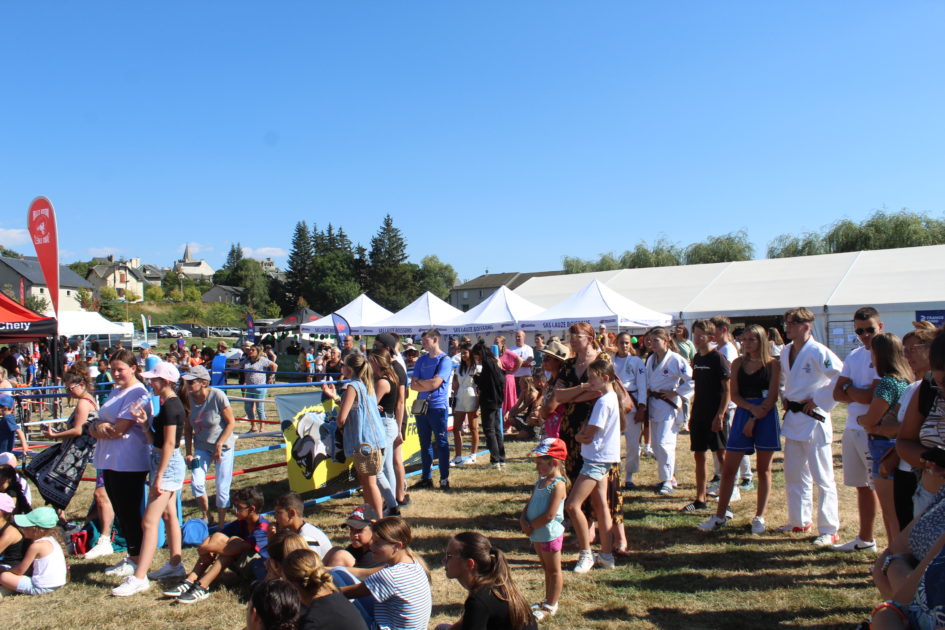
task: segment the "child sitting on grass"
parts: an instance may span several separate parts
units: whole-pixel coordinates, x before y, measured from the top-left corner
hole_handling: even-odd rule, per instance
[[[210,586],[226,568],[238,566],[240,560],[256,552],[264,559],[268,557],[267,551],[269,523],[261,514],[264,502],[262,494],[257,488],[241,488],[232,493],[232,507],[238,519],[223,526],[220,531],[212,534],[198,547],[199,558],[193,569],[180,584],[164,592],[165,596],[176,598],[181,604],[189,604],[208,598]]]
[[[15,510],[15,501],[8,494],[0,493],[0,568],[8,569],[19,564],[22,560],[28,543],[20,531],[13,523],[12,515]]]
[[[20,562],[10,570],[0,573],[0,586],[11,591],[32,595],[46,594],[64,585],[67,580],[67,568],[62,543],[62,532],[58,525],[58,516],[53,508],[46,506],[37,508],[26,514],[16,514],[13,521],[32,542]],[[31,571],[31,576],[25,575]]]
[[[326,534],[319,528],[303,519],[304,505],[299,495],[292,491],[276,499],[274,510],[275,527],[277,531],[291,531],[301,535],[313,551],[323,558],[332,548],[332,543]]]
[[[302,536],[292,531],[283,530],[270,533],[267,549],[268,557],[262,563],[265,569],[264,580],[280,579],[284,578],[281,566],[282,561],[293,551],[301,549],[309,549],[308,545]],[[258,558],[256,562],[262,560]]]

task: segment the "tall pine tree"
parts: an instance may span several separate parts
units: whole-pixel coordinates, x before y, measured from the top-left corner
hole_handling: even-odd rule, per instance
[[[296,224],[292,240],[292,247],[287,262],[287,268],[285,273],[284,294],[280,304],[285,313],[293,312],[300,297],[310,302],[309,281],[313,268],[313,261],[315,253],[311,235],[304,220]]]
[[[391,216],[387,214],[384,218],[379,230],[371,240],[368,256],[370,282],[366,289],[371,298],[389,310],[396,311],[407,305],[415,296],[413,270],[407,263],[406,241],[401,231],[395,227]]]

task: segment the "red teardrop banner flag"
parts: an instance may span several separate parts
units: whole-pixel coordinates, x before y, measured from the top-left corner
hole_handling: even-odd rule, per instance
[[[55,315],[58,319],[59,305],[59,279],[58,238],[55,214],[52,204],[47,198],[41,196],[34,199],[29,206],[27,221],[28,228],[49,293]]]

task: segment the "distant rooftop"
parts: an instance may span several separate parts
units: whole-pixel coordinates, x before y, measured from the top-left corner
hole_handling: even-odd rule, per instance
[[[527,272],[516,272],[484,274],[465,283],[452,287],[452,290],[469,290],[491,288],[497,288],[504,285],[509,289],[513,290],[531,278],[555,275],[561,275],[563,271],[557,270],[555,271]]]

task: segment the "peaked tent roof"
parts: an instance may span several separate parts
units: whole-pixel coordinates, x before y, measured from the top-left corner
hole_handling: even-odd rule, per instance
[[[0,343],[5,343],[23,341],[31,341],[56,334],[56,319],[52,317],[46,317],[31,310],[20,304],[5,294],[0,293]]]
[[[276,321],[265,327],[270,330],[274,328],[287,329],[293,329],[297,328],[302,324],[312,322],[319,319],[323,316],[306,307],[297,309],[295,312]]]
[[[352,330],[357,327],[373,324],[392,316],[392,312],[379,305],[366,295],[362,293],[356,298],[334,312],[345,318]],[[323,333],[336,331],[330,314],[312,322],[303,324],[299,330],[303,333]]]
[[[483,333],[507,330],[518,326],[518,322],[538,316],[545,309],[514,293],[507,287],[503,285],[482,302],[449,323],[440,327],[444,332],[459,333]]]
[[[59,326],[59,334],[68,337],[90,335],[130,335],[134,332],[133,325],[129,322],[111,322],[97,312],[79,311],[60,311]]]
[[[564,300],[529,320],[522,322],[522,327],[526,329],[552,329],[567,328],[576,322],[588,322],[596,328],[601,325],[613,325],[623,328],[644,328],[670,324],[673,318],[670,314],[658,312],[643,306],[623,296],[597,280],[592,280],[581,289]]]
[[[431,328],[444,326],[464,313],[427,291],[410,304],[405,307],[392,316],[374,324],[356,327],[352,325],[352,332],[375,334],[387,331],[402,334],[419,334]]]

